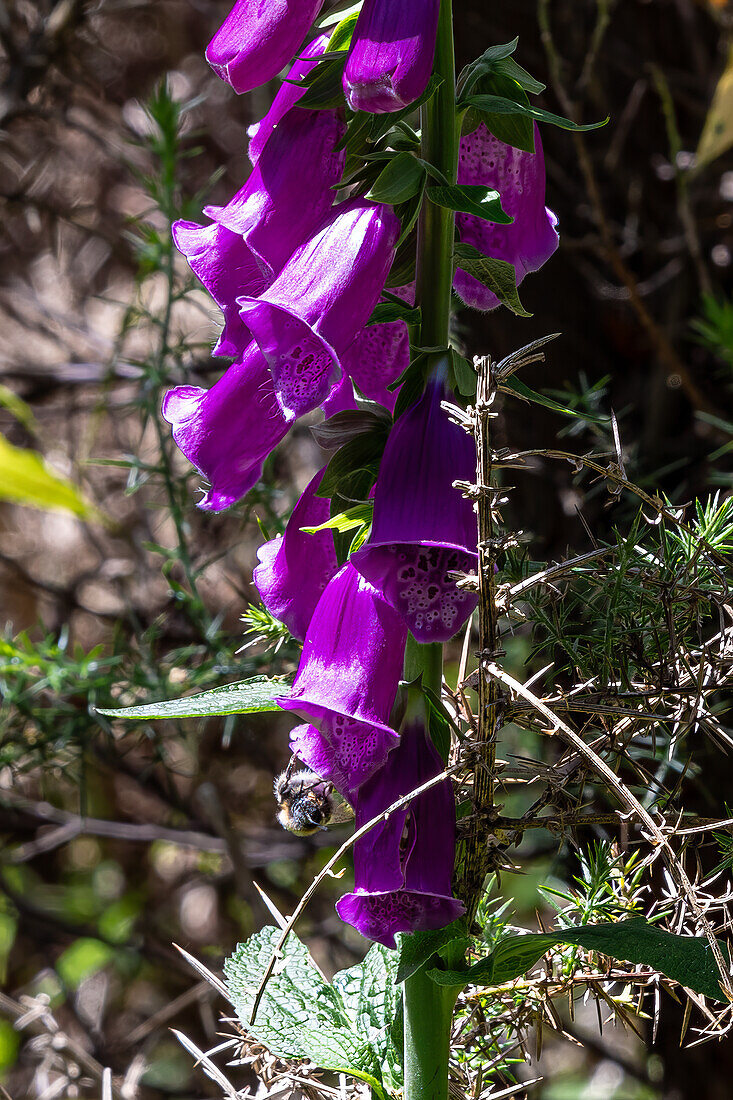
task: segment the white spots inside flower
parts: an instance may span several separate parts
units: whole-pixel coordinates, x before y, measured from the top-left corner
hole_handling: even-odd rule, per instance
[[[325,396],[325,383],[330,374],[332,366],[332,357],[323,347],[322,342],[313,334],[299,340],[281,354],[281,367],[279,372],[279,385],[284,406],[293,409],[314,408]]]
[[[384,935],[385,928],[397,931],[404,928],[410,929],[415,927],[420,916],[431,899],[408,891],[396,891],[383,894],[373,894],[364,899],[359,927],[362,934],[370,938],[380,940]]]
[[[421,641],[447,640],[455,634],[476,603],[472,594],[459,589],[450,575],[456,571],[464,571],[470,566],[470,557],[466,553],[448,548],[433,547],[395,546],[389,550],[397,559],[396,568],[390,571],[385,584],[385,594],[404,618],[410,630]]]
[[[333,750],[335,761],[335,770],[348,777],[350,788],[355,788],[365,781],[382,762],[385,734],[374,727],[344,715],[333,713],[329,725],[329,740]]]

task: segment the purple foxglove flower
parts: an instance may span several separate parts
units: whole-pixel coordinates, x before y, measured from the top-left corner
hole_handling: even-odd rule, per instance
[[[225,207],[205,207],[205,213],[216,222],[242,237],[255,257],[268,281],[280,270],[296,248],[320,226],[334,204],[332,187],[342,176],[345,152],[335,148],[345,134],[345,125],[335,111],[307,111],[296,109],[290,111],[278,124],[245,184]]]
[[[342,367],[365,397],[377,402],[392,412],[397,398],[397,391],[391,391],[387,388],[408,368],[410,359],[408,330],[404,321],[380,323],[366,326],[357,336],[341,358]]]
[[[258,294],[265,288],[266,280],[254,256],[241,237],[215,222],[207,226],[201,226],[196,223],[178,220],[172,227],[173,240],[177,248],[187,259],[191,268],[224,314],[224,326],[214,350],[215,355],[237,357],[248,344],[251,338],[239,314],[236,298],[243,293]]]
[[[403,809],[377,825],[354,845],[355,891],[343,896],[336,905],[339,916],[366,937],[392,949],[396,946],[395,933],[440,928],[457,919],[465,911],[462,903],[453,897],[451,887],[455,847],[455,804],[450,780],[446,779],[415,799]],[[405,724],[398,745],[388,757],[384,766],[361,786],[355,806],[355,828],[360,828],[396,801],[443,771],[443,763],[419,720]]]
[[[271,286],[258,297],[242,296],[239,300],[241,316],[258,343],[270,367],[281,407],[287,418],[294,419],[324,402],[342,373],[340,357],[366,323],[381,293],[393,259],[400,223],[391,208],[359,198],[336,207],[323,227],[295,251]]]
[[[388,724],[402,670],[406,633],[402,619],[371,585],[347,562],[328,584],[314,612],[306,634],[301,660],[290,697],[277,699],[279,707],[296,713],[312,725],[299,727],[290,738],[293,752],[324,780],[330,780],[341,795],[351,802],[358,787],[382,765],[399,738]]]
[[[377,113],[398,111],[415,101],[424,91],[430,78],[434,56],[440,0],[365,0],[354,29],[344,74],[344,92],[351,109]]]
[[[231,366],[217,383],[207,391],[194,386],[181,386],[167,392],[163,400],[162,410],[164,418],[173,425],[173,436],[178,446],[191,463],[210,481],[211,487],[198,506],[205,510],[218,511],[229,507],[242,497],[259,479],[265,457],[287,433],[290,425],[283,417],[275,396],[270,374],[256,344],[252,343],[239,361]]]
[[[297,247],[319,227],[334,202],[331,187],[340,178],[345,153],[335,149],[345,130],[335,111],[290,111],[278,126],[245,184],[224,207],[210,206],[204,209],[214,224],[204,227],[180,221],[173,225],[174,242],[224,313],[225,326],[214,353],[239,357],[252,339],[239,314],[238,296],[260,294]]]
[[[477,535],[473,505],[452,485],[455,480],[474,481],[476,461],[475,444],[470,436],[450,420],[440,404],[447,395],[442,381],[430,380],[421,399],[397,421],[387,441],[376,485],[372,531],[368,542],[350,558],[354,565],[400,613],[419,643],[448,641],[460,628],[477,604],[477,596],[459,588],[447,574],[475,567]]]
[[[328,529],[314,534],[306,534],[301,528],[319,526],[329,519],[330,501],[315,495],[320,485],[324,471],[320,470],[311,481],[299,499],[288,521],[284,536],[266,542],[257,551],[259,562],[253,573],[253,581],[267,610],[286,625],[294,637],[303,639],[316,606],[328,583],[338,570],[338,565],[332,531]]]
[[[511,263],[515,267],[517,285],[530,272],[538,270],[558,247],[557,217],[545,204],[545,164],[538,127],[535,123],[535,153],[531,154],[507,145],[497,139],[481,124],[476,130],[461,138],[458,172],[458,184],[479,184],[499,190],[503,209],[515,219],[511,225],[499,225],[467,214],[457,214],[457,224],[462,242],[472,245],[488,256]],[[480,310],[492,310],[500,304],[494,293],[459,268],[454,279],[454,289],[466,304]]]
[[[322,5],[323,0],[237,0],[233,8],[206,48],[206,58],[216,73],[239,93],[250,91],[272,79],[295,54]]]
[[[289,70],[286,78],[276,94],[269,110],[261,121],[250,126],[247,132],[250,139],[248,152],[251,163],[255,165],[267,141],[277,125],[297,102],[305,92],[305,87],[297,87],[295,83],[301,81],[316,65],[319,57],[324,53],[330,37],[329,32],[320,35],[304,49]]]

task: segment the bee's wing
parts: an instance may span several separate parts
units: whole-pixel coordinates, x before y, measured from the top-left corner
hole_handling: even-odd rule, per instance
[[[352,820],[354,816],[354,812],[351,806],[343,800],[339,800],[332,810],[330,824],[339,824],[346,823]]]

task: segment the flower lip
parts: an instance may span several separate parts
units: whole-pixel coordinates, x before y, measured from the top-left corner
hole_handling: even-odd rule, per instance
[[[340,360],[334,348],[301,317],[294,310],[268,301],[266,292],[258,298],[243,296],[237,299],[241,317],[258,343],[268,363],[278,395],[279,402],[286,419],[294,420],[324,402],[341,376]]]

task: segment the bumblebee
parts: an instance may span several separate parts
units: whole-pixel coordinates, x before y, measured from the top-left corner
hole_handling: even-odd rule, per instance
[[[274,779],[274,793],[278,808],[277,819],[283,828],[298,836],[309,836],[333,824],[345,823],[353,818],[353,810],[334,789],[332,783],[324,781],[309,769],[293,770],[293,760],[287,769]]]

